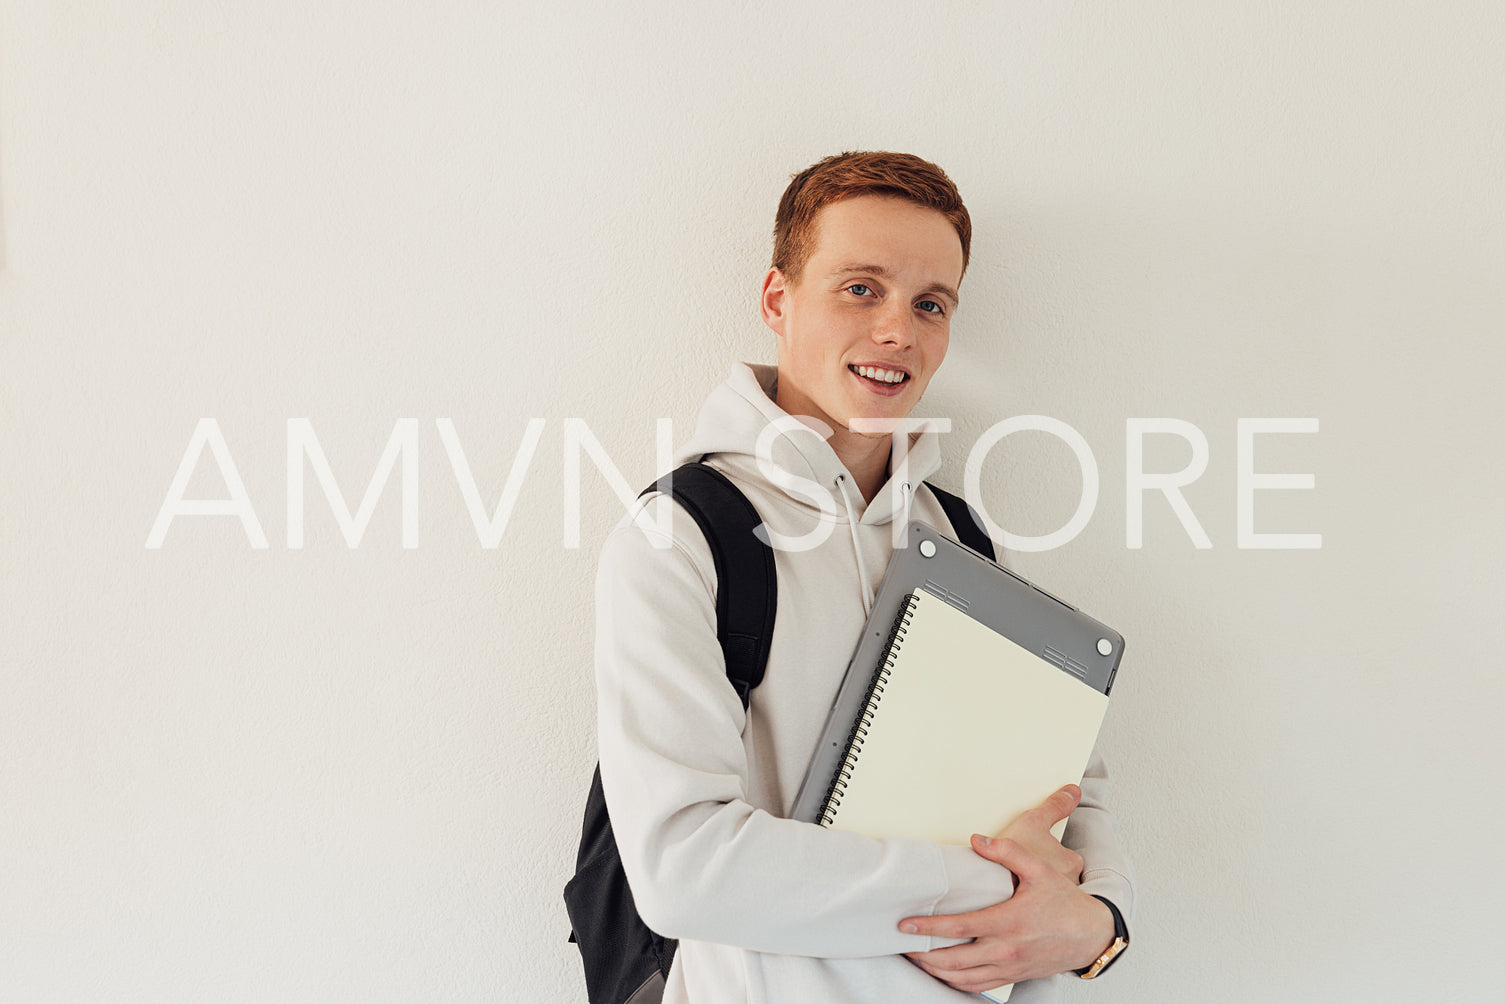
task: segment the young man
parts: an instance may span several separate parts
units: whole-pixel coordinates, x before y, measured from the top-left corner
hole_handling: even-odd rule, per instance
[[[779,608],[766,673],[745,710],[727,678],[716,632],[716,571],[698,527],[665,495],[648,496],[604,544],[596,588],[600,771],[622,861],[643,920],[680,944],[664,995],[665,1004],[739,1002],[953,1002],[1012,981],[1017,1004],[1056,999],[1055,974],[1090,966],[1115,938],[1111,902],[1126,916],[1133,906],[1130,873],[1103,802],[1107,777],[1095,756],[1081,787],[1059,793],[990,843],[961,848],[905,839],[877,840],[786,818],[892,551],[894,523],[919,517],[945,530],[950,522],[923,482],[940,464],[935,433],[910,433],[902,466],[892,471],[893,435],[855,430],[854,423],[908,417],[944,358],[970,245],[970,221],[956,189],[940,169],[909,154],[859,153],[827,158],[794,177],[778,208],[773,263],[762,284],[761,315],[777,337],[777,367],[741,364],[710,397],[676,463],[702,458],[733,480],[755,506],[775,542]],[[1048,828],[1071,813],[1063,848]]]

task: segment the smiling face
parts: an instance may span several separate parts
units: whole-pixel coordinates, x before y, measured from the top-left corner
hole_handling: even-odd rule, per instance
[[[942,213],[902,198],[864,194],[830,204],[816,218],[815,247],[795,282],[774,268],[765,276],[761,304],[764,320],[778,335],[777,404],[791,415],[808,415],[834,428],[833,447],[858,435],[848,431],[851,418],[903,418],[913,410],[945,355],[963,267],[963,252],[957,232]]]

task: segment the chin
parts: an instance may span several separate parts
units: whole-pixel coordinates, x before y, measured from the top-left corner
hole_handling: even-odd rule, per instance
[[[911,406],[903,405],[897,405],[893,408],[879,410],[870,408],[858,413],[853,413],[851,418],[846,424],[848,431],[863,436],[871,438],[885,438],[889,433],[859,432],[850,428],[852,422],[859,422],[865,420],[895,421],[907,418],[913,410]]]

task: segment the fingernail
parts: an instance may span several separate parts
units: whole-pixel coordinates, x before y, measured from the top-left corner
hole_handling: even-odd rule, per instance
[[[984,846],[989,845],[992,841],[991,837],[980,834],[974,834],[972,839]]]
[[[913,934],[918,932],[917,925],[912,922],[907,922],[901,925],[901,931],[905,933]]]

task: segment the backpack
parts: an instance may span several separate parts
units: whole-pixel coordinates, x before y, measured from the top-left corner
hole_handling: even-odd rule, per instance
[[[717,577],[717,635],[724,654],[728,678],[747,709],[752,689],[763,681],[778,599],[773,551],[752,532],[763,521],[747,498],[725,475],[704,463],[690,462],[639,493],[666,492],[695,519],[710,549]],[[587,798],[575,874],[563,890],[572,930],[569,940],[577,944],[582,955],[590,1004],[659,1004],[678,942],[658,936],[640,919],[623,869],[606,806],[598,763]],[[996,554],[977,514],[960,498],[926,483],[940,503],[961,542],[992,560]]]

